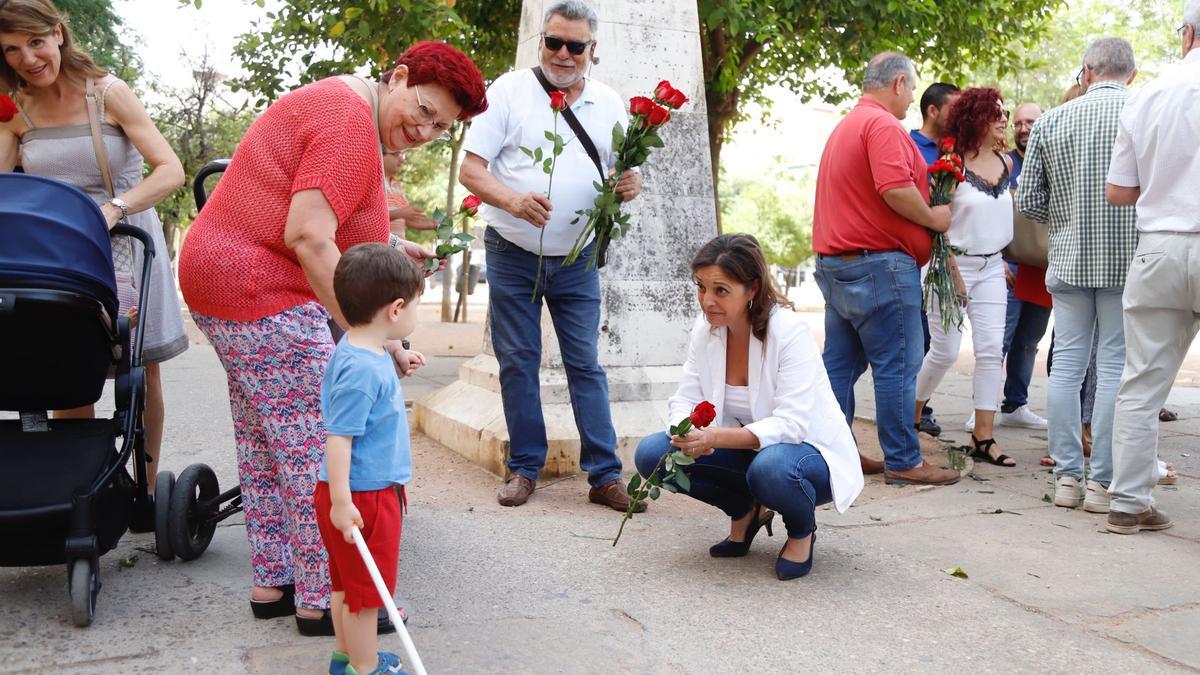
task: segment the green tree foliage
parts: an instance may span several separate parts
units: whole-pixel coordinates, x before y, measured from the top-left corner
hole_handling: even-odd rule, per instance
[[[726,231],[748,233],[757,238],[769,262],[785,268],[794,268],[812,258],[813,185],[811,177],[800,178],[784,169],[783,164],[777,161],[772,169],[763,173],[771,178],[723,178],[721,186],[723,217]]]
[[[993,64],[986,64],[968,73],[964,82],[997,86],[1003,93],[1010,107],[1026,101],[1037,102],[1047,109],[1058,104],[1065,91],[1073,84],[1086,48],[1100,37],[1121,37],[1131,41],[1140,73],[1135,84],[1152,79],[1162,71],[1163,66],[1179,57],[1178,35],[1173,32],[1180,22],[1181,4],[1175,0],[1081,0],[1061,7],[1055,14],[1043,36],[1029,53],[1028,61],[1020,68],[1001,71]]]
[[[1062,0],[827,0],[818,3],[803,0],[698,0],[714,181],[716,185],[721,148],[733,126],[744,118],[747,102],[770,108],[769,86],[783,86],[804,96],[837,103],[857,93],[857,88],[844,83],[858,83],[868,58],[884,49],[896,49],[945,76],[960,79],[972,66],[991,64],[1001,76],[1022,66],[1025,50],[1037,44],[1046,21]]]
[[[124,28],[123,21],[113,8],[111,0],[55,0],[55,6],[68,16],[68,23],[80,46],[91,55],[98,64],[108,69],[115,75],[133,86],[140,75],[142,67],[141,61],[131,46],[136,42]]]
[[[215,71],[206,53],[195,59],[191,59],[193,81],[190,87],[183,89],[155,87],[159,102],[150,105],[150,114],[182,162],[185,175],[190,180],[211,160],[231,157],[238,143],[253,121],[254,113],[247,106],[233,106],[223,98],[229,89],[223,76]],[[163,223],[164,232],[172,257],[177,247],[177,235],[182,234],[195,218],[196,208],[191,183],[187,183],[157,206],[157,211]],[[207,181],[210,194],[217,179]]]

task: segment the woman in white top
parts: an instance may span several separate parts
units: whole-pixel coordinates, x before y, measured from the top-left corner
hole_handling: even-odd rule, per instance
[[[702,400],[714,404],[717,418],[705,429],[694,429],[682,438],[658,432],[644,439],[637,448],[636,465],[647,477],[664,454],[678,448],[697,461],[682,468],[691,482],[687,494],[723,510],[732,520],[728,538],[709,549],[714,558],[745,556],[758,529],[766,527],[770,536],[774,510],[781,513],[789,536],[776,562],[776,574],[782,581],[806,575],[812,567],[816,506],[833,501],[840,513],[846,511],[864,486],[855,442],[830,386],[820,352],[806,325],[772,284],[763,254],[753,236],[727,233],[702,246],[691,265],[702,315],[695,322],[678,390],[669,401],[671,425],[685,419]]]
[[[975,362],[973,394],[975,413],[972,456],[1000,466],[1015,466],[1015,461],[1000,452],[993,437],[994,419],[1002,384],[1002,346],[1007,307],[1006,265],[1000,252],[1013,238],[1013,204],[1009,190],[1011,159],[996,150],[1006,143],[1008,117],[999,91],[989,88],[972,88],[963,92],[950,109],[946,134],[956,140],[956,149],[964,160],[966,180],[958,186],[951,205],[951,226],[947,234],[952,245],[963,252],[953,257],[958,273],[958,294],[972,327]],[[931,342],[916,383],[916,418],[958,356],[962,338],[961,328],[944,329],[938,303],[931,303],[928,312]]]

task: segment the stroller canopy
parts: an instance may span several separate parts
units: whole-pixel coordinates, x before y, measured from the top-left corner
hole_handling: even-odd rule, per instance
[[[112,317],[116,317],[118,309],[111,245],[105,218],[93,200],[77,188],[57,180],[17,173],[0,173],[0,287],[41,288],[74,292],[99,300]]]

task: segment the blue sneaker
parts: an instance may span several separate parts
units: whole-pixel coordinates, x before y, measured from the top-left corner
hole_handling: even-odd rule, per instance
[[[377,673],[385,675],[407,675],[401,668],[401,663],[397,654],[380,651],[378,655],[379,661],[375,669],[369,675]],[[335,651],[332,655],[329,670],[329,675],[358,675],[356,671],[350,666],[349,656],[342,652]]]

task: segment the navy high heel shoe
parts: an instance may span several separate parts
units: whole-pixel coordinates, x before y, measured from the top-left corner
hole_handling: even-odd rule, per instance
[[[735,542],[727,538],[721,542],[710,547],[710,556],[720,558],[741,557],[747,554],[755,537],[760,529],[766,528],[768,536],[773,536],[772,523],[776,513],[770,510],[765,518],[760,518],[761,506],[755,506],[755,518],[757,525],[753,527],[747,532],[745,542]]]
[[[780,556],[777,559],[775,568],[778,580],[784,581],[802,577],[808,574],[812,568],[814,552],[815,552],[816,531],[814,528],[810,544],[810,552],[807,560],[800,562],[789,561],[782,557],[783,551],[781,548]]]

